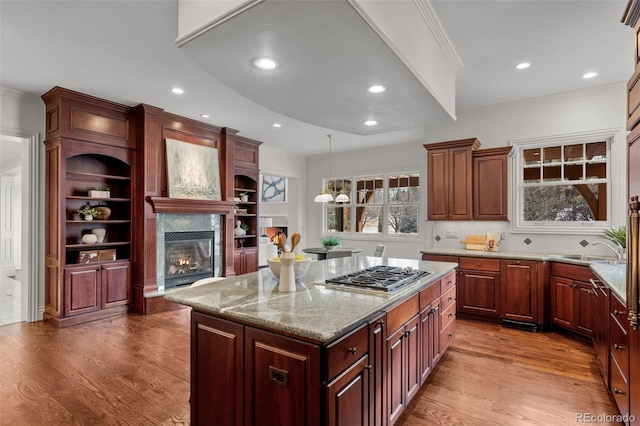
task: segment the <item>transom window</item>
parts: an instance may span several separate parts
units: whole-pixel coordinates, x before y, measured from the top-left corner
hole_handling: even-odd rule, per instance
[[[420,194],[418,171],[407,173],[393,173],[332,180],[326,185],[338,193],[343,190],[350,198],[350,203],[341,203],[331,202],[326,204],[326,232],[351,232],[356,234],[393,235],[418,235],[418,222]]]
[[[555,232],[560,229],[576,231],[575,227],[593,226],[604,227],[609,225],[610,187],[610,146],[614,134],[608,132],[604,134],[578,135],[543,140],[514,142],[516,150],[514,173],[514,194],[516,219],[513,228],[534,228],[544,225],[548,231],[550,226]]]

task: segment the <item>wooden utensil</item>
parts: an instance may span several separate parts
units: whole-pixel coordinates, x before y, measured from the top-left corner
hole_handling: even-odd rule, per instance
[[[277,237],[277,244],[283,254],[285,252],[286,238],[287,237],[283,234],[279,234]]]
[[[300,241],[301,237],[301,236],[298,232],[294,232],[291,237],[291,252],[294,252],[295,247],[297,246]]]

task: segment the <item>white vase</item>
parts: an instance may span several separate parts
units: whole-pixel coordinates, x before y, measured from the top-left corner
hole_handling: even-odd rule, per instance
[[[91,215],[84,215],[84,220],[89,221],[93,220],[93,216]]]
[[[241,227],[241,221],[238,220],[236,223],[236,227],[234,229],[234,235],[237,236],[242,236],[246,235],[246,231]]]
[[[82,242],[85,244],[94,244],[97,242],[98,238],[96,235],[92,234],[84,234],[82,237]]]
[[[91,230],[92,234],[93,234],[97,237],[97,241],[98,243],[102,243],[104,240],[106,233],[106,229],[102,228],[95,228]]]

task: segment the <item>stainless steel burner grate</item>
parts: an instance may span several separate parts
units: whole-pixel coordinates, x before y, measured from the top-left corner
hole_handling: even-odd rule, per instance
[[[417,270],[410,267],[406,268],[399,267],[378,265],[348,274],[331,278],[326,280],[327,284],[345,285],[378,290],[383,291],[392,291],[410,283],[417,281],[431,273],[426,271]]]

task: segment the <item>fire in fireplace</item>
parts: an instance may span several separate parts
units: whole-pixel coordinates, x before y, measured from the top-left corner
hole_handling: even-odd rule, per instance
[[[213,259],[214,231],[191,231],[189,232],[169,232],[165,233],[165,288],[169,288],[191,283],[202,278],[212,277],[214,272]]]

